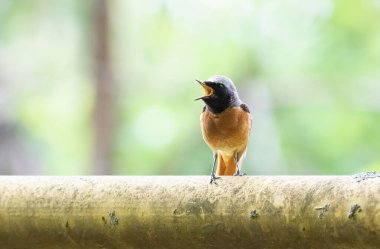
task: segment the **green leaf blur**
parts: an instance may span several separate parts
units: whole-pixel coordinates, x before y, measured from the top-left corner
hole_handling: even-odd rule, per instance
[[[253,115],[253,130],[243,170],[249,174],[351,174],[363,171],[380,171],[380,0],[349,1],[341,0],[300,1],[225,0],[219,1],[118,0],[110,2],[110,37],[112,65],[117,85],[115,126],[113,132],[112,164],[114,174],[147,175],[187,175],[210,174],[213,155],[203,141],[199,125],[199,117],[204,103],[192,101],[203,93],[194,79],[204,80],[215,74],[227,75],[235,82],[241,97],[251,108]],[[71,0],[55,2],[21,0],[17,1],[2,0],[0,7],[0,159],[14,153],[16,159],[0,161],[0,173],[24,173],[10,170],[12,161],[29,162],[37,174],[92,174],[93,134],[93,112],[95,97],[92,50],[93,38],[93,22],[90,12],[91,1],[77,1]],[[10,134],[8,130],[1,131],[2,123],[14,128],[19,147],[11,151],[6,136]]]

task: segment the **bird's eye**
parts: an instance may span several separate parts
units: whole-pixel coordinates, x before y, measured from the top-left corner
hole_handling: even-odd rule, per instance
[[[226,87],[223,85],[225,84],[220,83],[218,83],[218,86],[222,88]]]

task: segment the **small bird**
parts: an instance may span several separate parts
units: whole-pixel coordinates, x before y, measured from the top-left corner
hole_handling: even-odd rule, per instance
[[[205,90],[204,96],[197,98],[203,100],[205,104],[200,119],[203,138],[212,151],[213,155],[213,163],[210,183],[215,183],[220,177],[215,176],[227,175],[235,175],[239,176],[243,175],[241,171],[242,160],[245,155],[249,138],[252,123],[251,116],[248,106],[241,101],[238,95],[236,88],[231,79],[225,76],[220,75],[216,75],[203,82],[196,80]],[[218,161],[217,172],[215,175],[215,171],[216,161]]]

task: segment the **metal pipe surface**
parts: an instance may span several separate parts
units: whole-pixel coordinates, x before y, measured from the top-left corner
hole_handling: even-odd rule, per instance
[[[0,176],[0,248],[181,248],[261,248],[265,249],[292,248],[309,248],[371,249],[380,248],[380,178],[370,178],[359,181],[349,176],[259,176],[225,177],[218,181],[218,185],[209,184],[209,177],[203,176],[99,176],[77,177],[35,176]]]

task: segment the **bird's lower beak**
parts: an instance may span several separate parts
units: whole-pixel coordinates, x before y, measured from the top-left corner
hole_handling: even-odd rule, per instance
[[[207,85],[205,85],[207,84],[198,80],[195,80],[204,88],[205,92],[204,96],[200,97],[194,100],[196,100],[203,99],[212,95],[214,91],[213,88]]]

